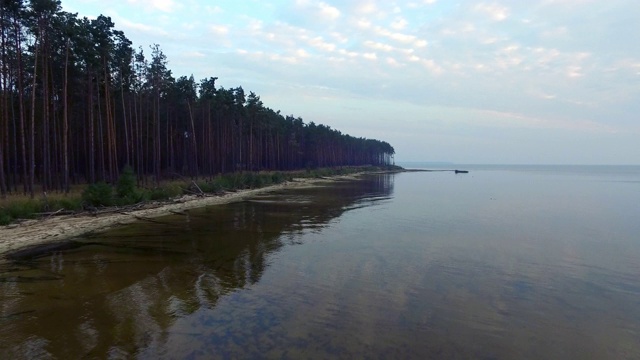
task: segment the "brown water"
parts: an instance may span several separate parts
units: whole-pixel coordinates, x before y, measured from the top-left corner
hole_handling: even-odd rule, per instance
[[[0,271],[0,358],[351,358],[371,357],[375,358],[584,359],[640,359],[640,223],[640,172],[595,168],[588,171],[509,168],[479,168],[464,176],[447,173],[408,173],[367,177],[361,181],[261,195],[248,201],[192,211],[189,216],[176,215],[158,219],[160,223],[140,223],[77,240],[60,249],[15,261]]]

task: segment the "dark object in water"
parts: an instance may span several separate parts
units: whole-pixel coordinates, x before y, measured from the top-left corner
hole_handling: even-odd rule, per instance
[[[469,173],[469,171],[465,170],[456,170],[458,169],[454,170],[455,174],[463,173],[464,174]]]

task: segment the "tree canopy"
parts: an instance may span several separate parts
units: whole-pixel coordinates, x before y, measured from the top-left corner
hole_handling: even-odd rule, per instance
[[[279,170],[350,165],[382,165],[391,163],[395,150],[385,141],[353,137],[324,125],[304,122],[300,117],[285,115],[266,106],[255,92],[246,93],[242,87],[230,88],[216,87],[217,76],[196,81],[193,76],[174,77],[168,66],[168,60],[158,43],[146,50],[141,47],[135,49],[122,31],[117,30],[111,18],[101,15],[94,19],[82,18],[62,10],[60,0],[2,0],[0,4],[0,190],[2,194],[21,191],[33,195],[35,183],[44,189],[68,190],[70,183],[106,181],[114,183],[125,165],[130,165],[142,180],[150,176],[156,181],[175,174],[194,177],[235,171]]]

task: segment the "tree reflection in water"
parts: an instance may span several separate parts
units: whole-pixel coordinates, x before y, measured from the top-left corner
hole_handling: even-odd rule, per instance
[[[226,296],[259,282],[275,253],[284,246],[298,244],[306,232],[318,232],[347,211],[371,205],[389,198],[393,191],[393,175],[376,175],[357,181],[344,181],[315,188],[288,190],[261,195],[242,202],[189,211],[188,216],[174,215],[159,219],[159,223],[139,223],[125,226],[111,231],[77,239],[60,248],[27,257],[16,258],[0,270],[0,352],[8,358],[55,358],[154,356],[167,340],[169,328],[178,320],[203,309],[212,309]],[[215,319],[223,323],[234,319]]]

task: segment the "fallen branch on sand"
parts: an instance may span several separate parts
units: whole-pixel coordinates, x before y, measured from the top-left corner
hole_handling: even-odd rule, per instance
[[[163,202],[157,202],[141,203],[124,207],[103,208],[90,211],[75,212],[67,213],[62,211],[43,214],[44,218],[22,222],[18,225],[0,226],[0,264],[3,260],[4,255],[10,252],[30,246],[51,242],[55,243],[85,234],[103,231],[115,226],[119,226],[137,221],[142,221],[162,224],[162,222],[153,218],[170,214],[193,216],[184,212],[189,209],[229,203],[242,200],[249,196],[253,196],[260,193],[289,188],[298,188],[317,185],[328,181],[342,179],[347,177],[338,176],[331,179],[310,179],[298,178],[294,180],[276,185],[255,189],[241,190],[233,192],[225,192],[223,196],[207,196],[189,195]],[[353,175],[349,175],[348,179],[353,179]]]

